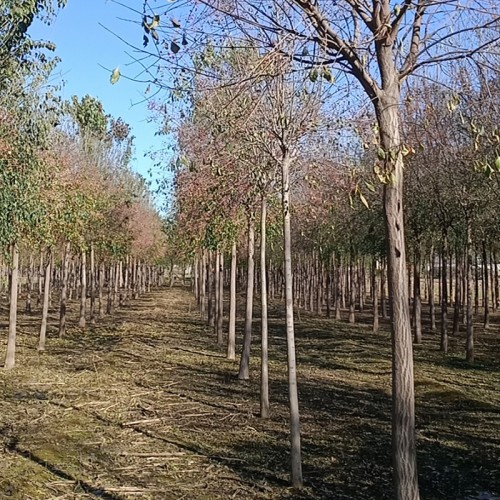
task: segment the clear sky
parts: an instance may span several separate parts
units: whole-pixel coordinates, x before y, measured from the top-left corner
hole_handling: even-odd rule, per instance
[[[141,47],[143,34],[140,24],[140,17],[136,16],[137,23],[128,22],[122,19],[132,19],[133,13],[113,2],[105,0],[68,0],[67,6],[61,10],[53,23],[49,27],[39,22],[32,26],[29,33],[34,40],[41,39],[53,41],[57,45],[56,53],[62,60],[55,72],[54,81],[65,81],[62,96],[69,100],[74,94],[80,97],[89,94],[100,99],[106,112],[115,117],[122,117],[132,128],[132,132],[135,137],[135,157],[132,164],[133,169],[149,179],[148,171],[152,168],[154,163],[147,155],[148,151],[162,149],[162,139],[154,135],[158,127],[147,120],[152,117],[146,101],[142,103],[147,84],[128,81],[122,77],[114,86],[110,82],[111,70],[118,66],[123,74],[133,77],[141,70],[138,66],[126,66],[133,60],[127,53],[135,56],[133,49],[104,28],[101,24],[134,46]],[[154,178],[162,174],[153,170]]]

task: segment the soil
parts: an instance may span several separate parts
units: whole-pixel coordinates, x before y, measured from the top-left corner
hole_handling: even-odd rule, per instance
[[[305,489],[297,493],[289,487],[289,455],[284,312],[280,302],[270,304],[270,371],[271,419],[259,419],[259,321],[255,320],[250,382],[237,381],[238,361],[228,361],[212,330],[200,318],[189,290],[180,286],[153,291],[84,330],[70,321],[67,337],[58,339],[56,311],[52,311],[46,353],[37,352],[38,310],[29,315],[20,312],[17,365],[13,371],[0,370],[0,499],[279,499],[392,499],[390,450],[391,418],[391,379],[390,336],[386,321],[377,335],[371,332],[369,312],[359,316],[360,323],[353,325],[302,312],[296,325]],[[500,498],[500,317],[493,315],[489,331],[477,330],[476,363],[469,367],[464,360],[464,334],[450,338],[450,351],[446,356],[438,351],[438,335],[424,330],[424,343],[415,347],[418,458],[422,499]],[[3,341],[6,336],[6,308],[1,311]],[[238,321],[238,337],[241,342],[242,322]],[[76,319],[76,301],[70,314]]]

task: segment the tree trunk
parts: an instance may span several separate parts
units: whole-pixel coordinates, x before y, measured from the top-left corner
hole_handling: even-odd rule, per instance
[[[379,323],[378,300],[378,290],[377,267],[376,259],[373,259],[372,270],[372,289],[373,311],[373,320],[372,329],[373,333],[377,333],[379,329]]]
[[[248,258],[247,281],[246,310],[244,335],[243,342],[243,346],[240,363],[238,378],[241,380],[249,380],[249,370],[251,343],[252,324],[253,314],[254,273],[254,242],[255,238],[254,231],[254,218],[253,214],[248,214]]]
[[[205,249],[203,249],[202,252],[201,266],[200,279],[200,314],[202,319],[205,320],[206,306],[206,289],[207,267],[206,263],[207,259],[207,253]]]
[[[208,254],[208,316],[208,323],[210,327],[214,327],[215,323],[215,297],[214,274],[214,258],[213,251],[209,249]]]
[[[261,234],[260,257],[261,287],[261,375],[260,408],[260,414],[261,418],[269,418],[269,391],[268,368],[268,322],[267,299],[266,253],[266,228],[267,206],[265,194],[263,195],[261,207]]]
[[[489,297],[489,279],[488,260],[485,241],[482,241],[482,249],[483,271],[483,288],[484,292],[483,296],[484,316],[484,329],[488,329],[490,325],[490,320]]]
[[[435,307],[435,286],[434,282],[435,274],[435,259],[434,248],[432,247],[430,255],[430,271],[429,282],[429,303],[430,325],[430,329],[432,332],[436,330]]]
[[[94,245],[95,244],[91,243],[90,250],[90,323],[95,325],[95,274],[96,270],[95,265],[95,258]]]
[[[282,162],[282,201],[283,219],[284,253],[285,292],[286,308],[286,326],[287,348],[288,380],[290,412],[291,461],[291,468],[292,486],[296,488],[301,488],[303,484],[301,454],[300,419],[299,413],[297,379],[294,326],[293,295],[293,279],[291,257],[291,238],[290,195],[290,188],[289,171],[291,159],[286,152]]]
[[[19,252],[17,244],[14,242],[11,246],[11,255],[12,259],[11,268],[10,293],[10,301],[9,328],[6,355],[4,365],[5,369],[12,369],[15,365],[16,341],[17,311],[18,293],[19,259]]]
[[[101,262],[99,268],[99,275],[98,280],[99,278],[98,301],[99,303],[98,308],[98,312],[99,318],[103,318],[104,316],[104,304],[103,293],[104,285],[105,271],[105,267],[104,262]]]
[[[356,295],[355,276],[354,257],[352,247],[351,249],[350,255],[349,272],[349,312],[348,321],[351,325],[355,323],[355,307]]]
[[[467,327],[466,354],[466,361],[473,364],[474,358],[474,341],[473,318],[472,289],[472,282],[473,278],[472,273],[472,243],[470,223],[467,226],[467,236],[466,259],[466,323]]]
[[[81,285],[80,308],[79,327],[85,328],[86,324],[86,307],[87,293],[86,258],[86,254],[85,250],[82,250],[81,255],[81,260],[80,275]]]
[[[43,252],[41,249],[40,254],[40,256],[38,274],[38,283],[37,281],[38,286],[37,307],[39,307],[42,303],[43,288],[42,287],[42,277],[44,272],[43,257]]]
[[[448,320],[447,316],[448,298],[447,273],[447,257],[448,253],[447,236],[446,232],[443,232],[442,254],[441,259],[441,335],[440,350],[445,353],[448,351]]]
[[[414,303],[413,301],[414,321],[414,342],[419,345],[422,341],[422,329],[421,310],[422,306],[421,291],[421,256],[420,243],[417,243],[415,247],[414,274],[413,287]]]
[[[218,326],[218,332],[217,341],[218,345],[223,345],[223,329],[224,307],[224,253],[220,251],[219,260],[219,269],[220,267],[219,276],[219,291],[218,314],[217,320]]]
[[[227,358],[231,360],[235,360],[235,336],[236,314],[236,281],[237,259],[237,253],[236,242],[233,242],[231,254],[231,266],[230,289],[230,301],[229,324],[227,352]]]
[[[388,279],[391,321],[392,347],[392,449],[396,500],[417,500],[419,496],[415,438],[414,378],[413,363],[413,351],[408,298],[408,280],[406,268],[403,197],[403,160],[401,149],[399,107],[400,103],[400,92],[396,69],[393,62],[392,46],[377,43],[378,58],[381,69],[384,90],[379,93],[376,103],[376,110],[380,134],[381,147],[386,153],[385,168],[389,176],[389,182],[384,185],[384,210],[387,235]]]
[[[63,259],[63,270],[60,299],[60,311],[59,334],[60,339],[65,335],[66,331],[66,309],[68,282],[70,250],[71,246],[69,241],[65,245]]]
[[[27,295],[25,307],[25,312],[30,315],[32,311],[32,302],[33,280],[34,268],[33,259],[33,255],[30,253],[28,266],[27,271]]]
[[[47,253],[45,271],[43,295],[42,318],[39,339],[38,351],[45,351],[46,337],[47,323],[49,306],[50,286],[51,271],[52,263],[52,254],[50,248]]]

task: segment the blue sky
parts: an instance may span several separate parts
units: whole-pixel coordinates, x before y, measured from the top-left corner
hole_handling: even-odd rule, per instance
[[[104,106],[105,111],[115,117],[122,117],[132,128],[132,132],[135,137],[135,157],[132,164],[133,169],[149,179],[148,171],[152,168],[154,163],[147,155],[148,151],[161,149],[163,140],[155,135],[157,128],[155,124],[147,121],[151,116],[147,102],[136,104],[143,100],[147,84],[132,82],[123,78],[115,85],[110,84],[110,72],[103,68],[113,69],[118,66],[122,73],[133,77],[140,69],[126,65],[132,61],[126,52],[133,54],[132,49],[100,25],[101,24],[133,45],[141,47],[143,34],[140,24],[140,17],[136,16],[137,24],[121,20],[133,18],[133,13],[111,1],[103,0],[68,0],[67,6],[59,12],[57,17],[49,27],[37,21],[30,30],[30,34],[33,39],[41,39],[53,41],[57,45],[56,53],[62,60],[56,70],[53,80],[58,81],[64,80],[65,84],[61,94],[66,99],[70,99],[74,94],[80,97],[89,94],[100,99]],[[161,174],[153,169],[153,175],[156,177]],[[141,2],[136,2],[139,7]]]

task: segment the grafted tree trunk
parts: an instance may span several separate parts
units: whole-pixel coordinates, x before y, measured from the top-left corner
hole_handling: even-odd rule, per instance
[[[249,369],[251,345],[253,310],[254,276],[254,269],[255,265],[254,260],[254,246],[255,242],[254,225],[254,218],[253,214],[248,214],[248,258],[247,281],[246,309],[244,334],[242,354],[241,354],[238,378],[241,380],[249,380]]]
[[[386,153],[385,167],[390,173],[390,182],[384,185],[384,208],[387,236],[388,274],[389,296],[391,307],[392,360],[392,443],[395,493],[398,500],[417,500],[419,496],[415,436],[414,380],[412,335],[411,335],[406,264],[403,204],[403,159],[401,149],[399,108],[400,104],[400,90],[397,72],[393,60],[392,46],[377,42],[377,54],[382,76],[384,90],[380,92],[375,105],[380,134],[381,147]]]
[[[9,324],[9,328],[5,361],[4,365],[5,369],[12,369],[15,365],[16,343],[17,312],[18,294],[19,258],[19,252],[17,244],[13,243],[11,246],[11,256],[12,260],[11,265],[10,294]]]

